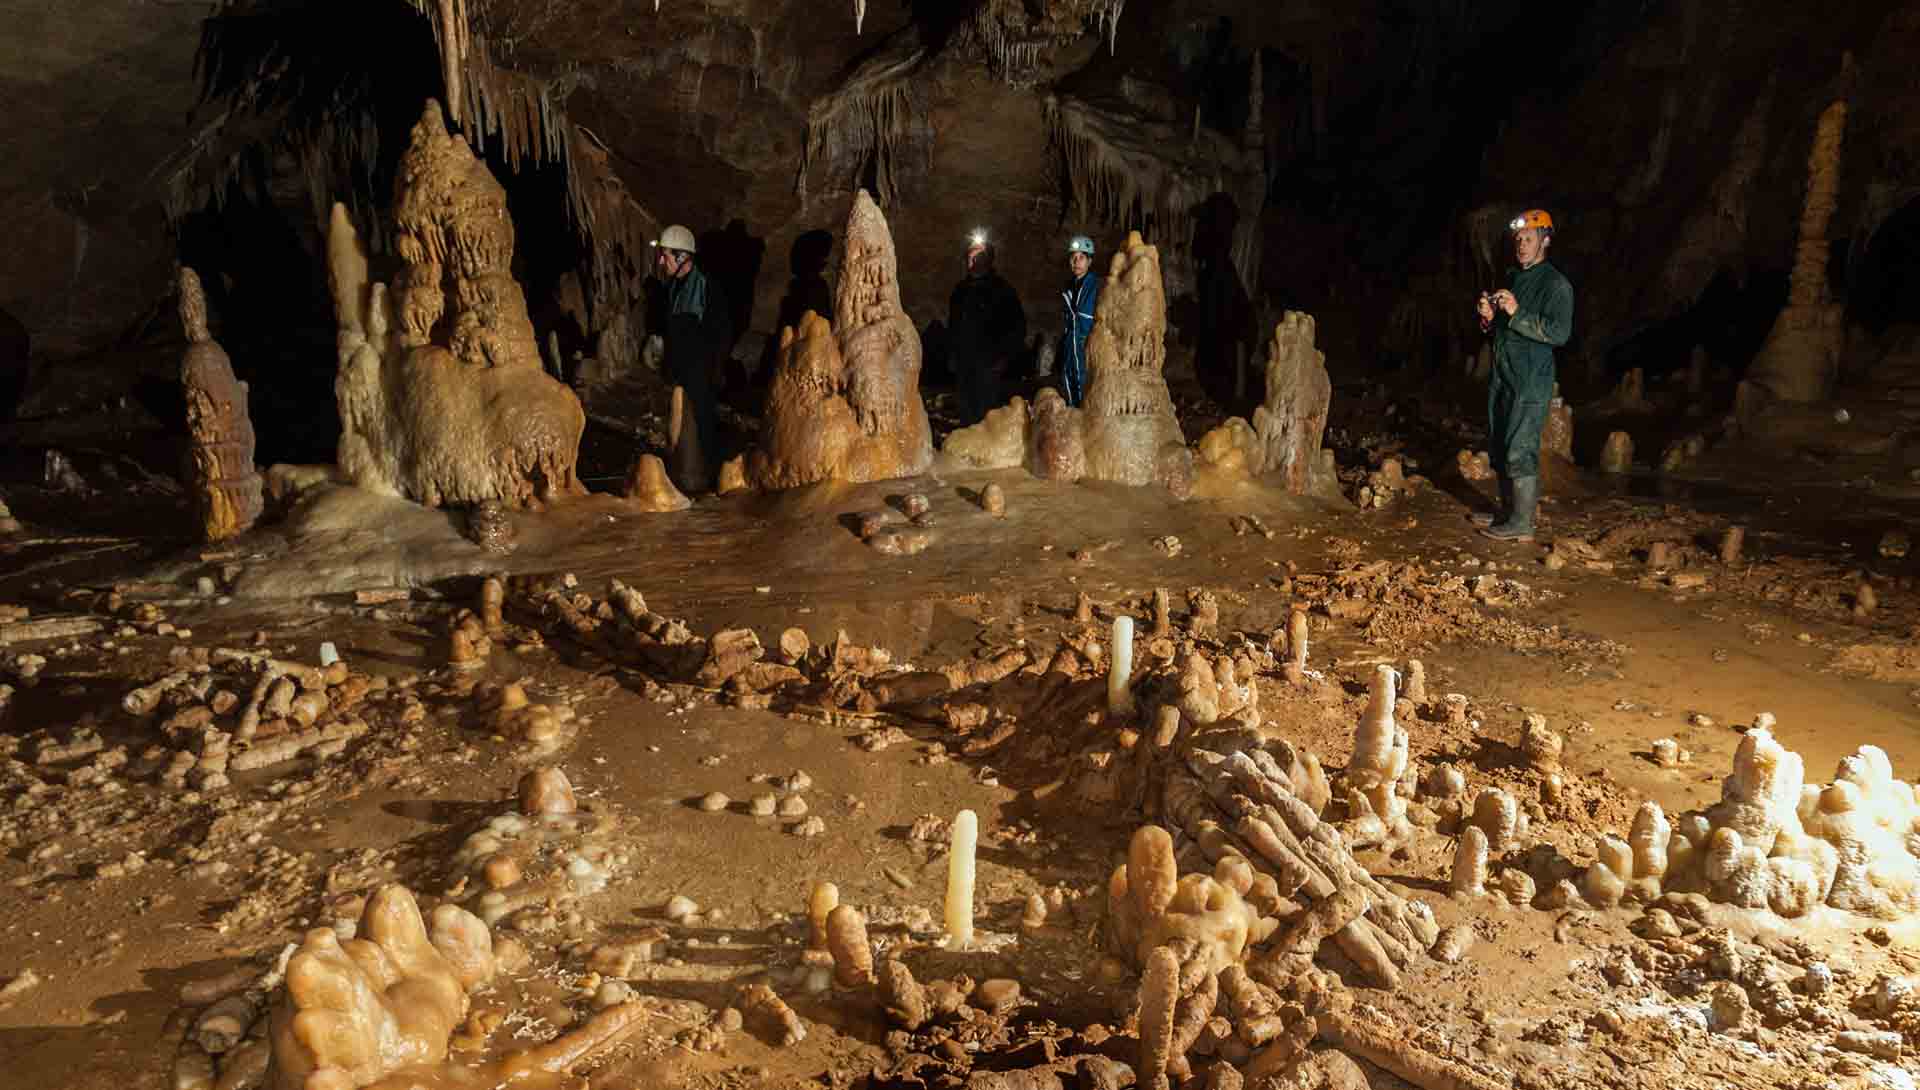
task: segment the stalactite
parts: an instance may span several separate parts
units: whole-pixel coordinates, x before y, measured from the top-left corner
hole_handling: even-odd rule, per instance
[[[857,35],[863,32],[863,26],[867,5],[866,0],[853,0],[854,15]]]
[[[884,207],[893,204],[899,193],[899,148],[917,137],[925,123],[911,79],[928,55],[911,25],[896,34],[879,52],[858,67],[840,88],[815,101],[809,109],[805,146],[795,188],[804,201],[808,193],[808,177],[816,162],[845,167],[851,159],[853,169],[845,171],[842,181],[852,185],[871,168],[877,202]]]

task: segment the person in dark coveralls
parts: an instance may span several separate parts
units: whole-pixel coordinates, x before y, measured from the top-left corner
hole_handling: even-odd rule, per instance
[[[999,400],[999,374],[1006,363],[1016,357],[1025,346],[1026,316],[1015,289],[994,268],[995,250],[982,231],[974,232],[966,252],[966,274],[951,294],[948,331],[949,358],[959,392],[959,408],[962,425],[976,424]]]
[[[1065,323],[1058,355],[1061,368],[1063,398],[1070,407],[1079,407],[1083,404],[1087,379],[1086,342],[1093,326],[1102,279],[1092,271],[1095,249],[1094,241],[1088,236],[1075,236],[1069,243],[1069,267],[1073,278],[1062,293]]]
[[[1501,496],[1500,515],[1479,514],[1473,517],[1485,536],[1501,541],[1532,542],[1535,510],[1539,497],[1539,459],[1541,436],[1556,382],[1554,349],[1567,343],[1572,327],[1574,292],[1567,278],[1546,259],[1555,224],[1545,210],[1527,210],[1509,224],[1517,266],[1508,270],[1507,287],[1480,295],[1477,306],[1482,331],[1493,336],[1495,361],[1489,385],[1489,460],[1498,477]]]
[[[728,303],[722,290],[695,263],[697,244],[693,233],[682,225],[669,226],[655,243],[655,270],[660,287],[655,291],[651,329],[664,330],[664,371],[670,384],[682,387],[692,414],[702,454],[709,464],[717,465],[724,456],[719,446],[715,380],[733,344],[733,330]]]

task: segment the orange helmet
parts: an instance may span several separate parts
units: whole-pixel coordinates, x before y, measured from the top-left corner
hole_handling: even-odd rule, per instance
[[[1554,229],[1554,222],[1551,216],[1547,211],[1540,209],[1529,209],[1513,219],[1508,226],[1510,231],[1517,231],[1529,228],[1538,228],[1550,234]]]

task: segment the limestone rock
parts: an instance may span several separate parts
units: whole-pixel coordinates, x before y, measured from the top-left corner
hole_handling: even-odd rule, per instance
[[[837,288],[833,326],[811,311],[802,315],[799,326],[783,329],[768,398],[760,445],[745,465],[748,482],[759,489],[783,489],[834,478],[857,483],[913,476],[926,471],[932,463],[931,432],[919,391],[921,348],[918,332],[900,305],[895,249],[885,218],[864,189],[856,193],[844,236],[844,257]]]
[[[250,528],[262,511],[262,480],[254,467],[254,434],[248,410],[247,385],[237,380],[226,352],[209,336],[205,295],[196,272],[183,266],[179,272],[179,312],[189,344],[180,366],[190,436],[186,472],[203,539],[211,543],[230,538]]]
[[[512,506],[584,492],[575,471],[585,414],[572,391],[545,373],[522,292],[510,274],[515,238],[503,188],[463,139],[447,134],[438,102],[429,101],[402,159],[393,216],[402,266],[390,295],[385,284],[369,280],[367,258],[344,207],[335,205],[328,241],[331,286],[339,329],[339,368],[334,385],[342,423],[338,460],[343,475],[362,488],[435,506],[496,500]]]

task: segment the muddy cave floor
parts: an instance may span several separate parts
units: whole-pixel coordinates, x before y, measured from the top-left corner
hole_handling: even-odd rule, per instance
[[[1467,693],[1483,725],[1477,735],[1407,723],[1417,765],[1454,761],[1474,788],[1511,777],[1523,708],[1566,735],[1566,767],[1587,807],[1544,835],[1583,864],[1600,832],[1622,832],[1643,798],[1677,811],[1714,801],[1744,726],[1765,710],[1817,780],[1860,743],[1881,745],[1902,777],[1920,771],[1920,678],[1899,654],[1868,655],[1872,676],[1835,668],[1860,647],[1912,647],[1909,561],[1870,558],[1862,507],[1831,496],[1784,501],[1771,530],[1753,526],[1743,567],[1694,558],[1703,586],[1658,576],[1629,554],[1544,565],[1551,544],[1637,518],[1691,518],[1706,541],[1724,521],[1699,503],[1593,491],[1551,502],[1538,545],[1496,545],[1472,534],[1457,496],[1429,487],[1366,514],[1239,486],[1176,505],[1157,490],[1055,485],[1012,472],[804,490],[775,497],[704,499],[683,515],[637,515],[602,495],[520,522],[518,549],[501,559],[462,540],[453,517],[339,491],[227,548],[159,552],[115,533],[67,533],[30,521],[0,564],[0,597],[41,617],[83,612],[76,588],[121,589],[120,609],[155,603],[138,629],[3,649],[48,660],[2,713],[0,731],[62,735],[82,723],[136,752],[152,728],[118,710],[123,693],[164,673],[177,646],[263,646],[310,664],[328,640],[355,669],[398,679],[446,677],[445,608],[469,604],[484,571],[571,573],[597,596],[618,576],[702,634],[745,624],[771,643],[788,626],[891,650],[895,661],[933,667],[1025,641],[1042,660],[1074,625],[1075,595],[1086,591],[1103,621],[1122,611],[1144,619],[1152,589],[1214,591],[1223,627],[1264,640],[1288,615],[1287,564],[1303,575],[1383,561],[1521,582],[1471,615],[1522,622],[1484,631],[1419,616],[1369,639],[1352,618],[1317,621],[1312,661],[1345,691],[1289,728],[1334,771],[1350,754],[1362,680],[1375,662],[1422,658],[1434,691]],[[557,644],[495,648],[479,677],[567,695],[581,718],[578,734],[554,756],[589,804],[614,811],[631,862],[571,925],[601,939],[665,926],[668,954],[630,981],[659,1014],[593,1075],[594,1087],[855,1086],[885,1058],[885,1027],[870,1010],[831,995],[788,995],[812,1032],[788,1049],[736,1032],[715,1052],[675,1046],[756,971],[794,965],[807,887],[823,877],[869,914],[877,938],[940,917],[945,850],[908,834],[917,819],[973,807],[981,816],[980,929],[1012,936],[1027,894],[1050,887],[1101,889],[1137,819],[1062,796],[1059,767],[996,767],[996,757],[948,752],[943,728],[899,720],[910,740],[874,751],[854,743],[878,725],[872,718],[728,707],[686,685],[639,685],[630,672]],[[74,812],[0,855],[0,980],[32,970],[42,982],[0,1006],[0,1046],[10,1086],[117,1086],[162,1081],[181,1029],[180,989],[296,940],[336,894],[395,879],[430,896],[448,886],[448,860],[466,834],[500,808],[527,765],[508,742],[456,716],[433,716],[400,748],[381,741],[383,723],[339,758],[236,773],[232,788],[203,795],[134,782],[112,797],[50,781],[0,821],[49,806]],[[1634,909],[1569,914],[1445,896],[1452,841],[1429,832],[1403,857],[1365,861],[1396,888],[1429,901],[1442,924],[1473,918],[1480,940],[1459,965],[1424,964],[1395,992],[1360,996],[1539,1086],[1910,1086],[1920,1063],[1849,1055],[1789,1025],[1751,1042],[1707,1031],[1704,993],[1671,986],[1612,987],[1595,966],[1634,945]],[[975,978],[1020,978],[1032,1017],[1073,1027],[1125,1021],[1114,996],[1089,987],[1087,935],[953,956]],[[1793,923],[1729,910],[1719,925],[1808,944],[1862,989],[1878,973],[1920,971],[1920,929],[1828,912]],[[535,1040],[550,1033],[585,970],[563,936],[546,935],[507,993],[535,1017],[507,1024]],[[931,498],[935,541],[916,557],[880,557],[850,533],[846,517],[915,490]],[[784,819],[749,817],[741,801],[799,769],[825,834],[800,839]],[[1857,620],[1845,608],[1861,567],[1884,575],[1877,612]],[[1784,567],[1803,592],[1782,602],[1747,589]],[[1665,770],[1649,754],[1654,739],[1676,738],[1693,759]],[[698,925],[666,923],[662,907],[677,894],[703,907]],[[1008,516],[992,519],[974,501],[988,481],[1006,489]],[[355,590],[412,587],[400,600],[356,605]],[[1603,1008],[1626,1012],[1614,1033],[1587,1025]],[[1232,517],[1250,513],[1274,533],[1235,533]],[[694,804],[716,790],[736,801],[714,814]],[[1844,547],[1826,514],[1840,509],[1853,521]],[[203,575],[233,596],[198,597]],[[1374,1087],[1406,1085],[1369,1066]]]

